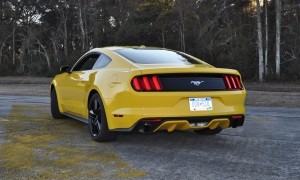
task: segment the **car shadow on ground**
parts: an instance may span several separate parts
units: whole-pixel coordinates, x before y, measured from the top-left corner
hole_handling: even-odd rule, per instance
[[[130,146],[144,146],[151,148],[156,147],[154,148],[168,149],[172,148],[177,149],[188,149],[192,150],[192,149],[196,150],[210,148],[214,147],[215,148],[233,148],[230,146],[235,146],[235,143],[229,143],[230,139],[228,136],[225,136],[221,133],[217,135],[199,135],[191,131],[175,131],[170,133],[162,131],[163,132],[157,132],[149,134],[142,134],[137,132],[125,133],[121,133],[118,138],[116,142],[113,142],[114,146],[123,146],[121,145]]]

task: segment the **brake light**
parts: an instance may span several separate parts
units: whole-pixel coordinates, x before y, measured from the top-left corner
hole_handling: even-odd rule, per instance
[[[146,90],[149,90],[147,91],[151,90],[150,84],[149,83],[148,78],[149,77],[145,76],[141,79],[143,80],[143,84]]]
[[[135,77],[132,79],[131,84],[134,90],[139,91],[159,91],[163,90],[163,87],[161,82],[160,81],[158,76],[156,75],[146,75],[148,76],[143,76]]]
[[[231,77],[230,75],[231,81],[233,84],[234,89],[237,89],[237,87],[234,79],[232,75]]]
[[[242,89],[242,85],[241,84],[238,76],[235,76],[235,79],[237,83],[239,89]]]
[[[226,87],[226,89],[231,90],[239,90],[243,89],[242,83],[241,82],[239,76],[233,75],[226,75],[224,76],[224,80]]]
[[[132,80],[132,84],[134,88],[134,89],[140,91],[141,89],[141,87],[137,78],[135,78]]]
[[[230,84],[228,76],[223,77],[225,78],[225,83],[228,89],[231,89],[231,84]]]
[[[162,87],[159,81],[158,76],[152,76],[152,80],[154,84],[156,90],[162,90]]]

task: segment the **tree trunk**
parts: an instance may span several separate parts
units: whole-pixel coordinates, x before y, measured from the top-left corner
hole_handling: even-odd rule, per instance
[[[54,54],[56,61],[60,63],[60,61],[58,53],[56,40],[55,35],[52,34],[52,37],[50,39],[52,43],[53,51],[54,49]]]
[[[275,58],[276,66],[276,75],[279,80],[280,77],[280,60],[281,62],[280,57],[280,42],[281,26],[281,11],[282,7],[281,0],[276,0],[275,3],[276,9],[275,7],[276,17],[276,60]]]
[[[5,43],[4,41],[0,49],[0,64],[2,64],[2,55],[3,49],[5,45]]]
[[[86,48],[85,45],[86,44],[85,41],[86,37],[85,39],[85,33],[83,21],[82,8],[82,4],[80,0],[78,1],[79,5],[79,22],[81,31],[81,35],[82,51],[84,52]]]
[[[67,24],[67,17],[65,17],[64,22],[64,54],[66,63],[68,63],[68,39]]]
[[[185,27],[184,22],[183,13],[182,11],[184,10],[179,10],[179,16],[180,20],[179,18],[180,22],[180,29],[179,27],[180,31],[180,36],[181,40],[180,38],[181,46],[181,51],[185,52],[185,32],[184,34],[185,30]]]
[[[165,48],[165,37],[164,28],[162,28],[161,31],[162,45],[163,48]]]
[[[62,1],[63,5],[64,8],[59,8],[57,12],[60,19],[60,23],[62,24],[63,43],[64,58],[64,62],[68,64],[69,59],[68,52],[68,21],[69,7],[67,7],[67,4],[71,2],[67,1]]]
[[[187,51],[186,50],[185,37],[185,26],[183,18],[182,21],[182,34],[183,48],[183,52]]]
[[[47,51],[45,46],[37,39],[36,38],[37,43],[41,46],[39,47],[42,47],[43,53],[39,50],[39,52],[45,56],[47,63],[49,71],[51,70],[51,68],[50,59]]]
[[[25,67],[24,63],[24,59],[26,47],[28,43],[28,38],[26,37],[24,41],[23,41],[21,46],[19,60],[19,64],[18,73],[20,74],[24,74],[25,72],[24,65]]]
[[[264,81],[264,64],[263,53],[262,36],[262,28],[261,17],[260,0],[256,0],[257,18],[257,33],[258,43],[257,41],[258,46],[258,50],[259,64],[259,81],[262,82]]]
[[[6,37],[6,38],[3,42],[0,48],[0,65],[2,63],[2,59],[3,49],[5,46],[6,42],[12,34],[10,34],[10,35]]]
[[[265,70],[264,68],[265,72],[265,75],[267,78],[268,74],[268,0],[264,0],[264,4],[265,18],[265,54],[264,58],[265,62],[264,60],[265,64],[264,63]]]
[[[12,40],[12,50],[13,54],[12,52],[13,55],[12,60],[14,66],[16,62],[16,58],[15,45],[15,34],[16,24],[14,20],[13,25],[13,32],[12,37],[13,35]]]

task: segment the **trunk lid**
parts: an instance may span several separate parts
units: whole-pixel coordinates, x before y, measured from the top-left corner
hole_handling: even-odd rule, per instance
[[[139,87],[145,87],[140,90],[144,90],[146,86],[144,85],[149,83],[148,90],[152,91],[152,85],[154,88],[154,81],[151,79],[155,76],[158,77],[162,87],[163,91],[199,91],[230,90],[241,90],[243,87],[240,78],[240,74],[236,70],[219,68],[215,68],[212,66],[204,64],[196,65],[182,65],[150,64],[140,64],[136,67],[141,70],[141,76],[136,79],[136,84],[140,83]],[[141,78],[145,76],[148,78]]]
[[[206,64],[186,65],[177,65],[171,64],[173,65],[167,64],[135,64],[135,66],[141,70],[142,74],[159,74],[186,73],[190,73],[209,74],[227,74],[240,75],[237,71],[232,69],[216,68],[210,65]]]

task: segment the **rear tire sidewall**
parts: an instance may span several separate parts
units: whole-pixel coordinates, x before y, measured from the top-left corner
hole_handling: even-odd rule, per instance
[[[90,117],[88,118],[88,122],[89,130],[90,134],[93,139],[94,140],[98,142],[107,142],[116,140],[117,136],[117,133],[112,131],[109,131],[106,115],[105,109],[102,101],[99,95],[100,94],[95,93],[90,99],[88,105],[88,111],[90,110],[91,102],[92,104],[94,100],[97,99],[100,105],[101,111],[100,110],[101,116],[101,122],[100,131],[98,135],[96,136],[93,135],[92,128],[92,123]]]
[[[56,119],[63,119],[67,117],[60,112],[58,103],[57,94],[55,89],[54,88],[51,92],[50,96],[51,104],[50,103],[51,107],[51,113],[53,118]]]

